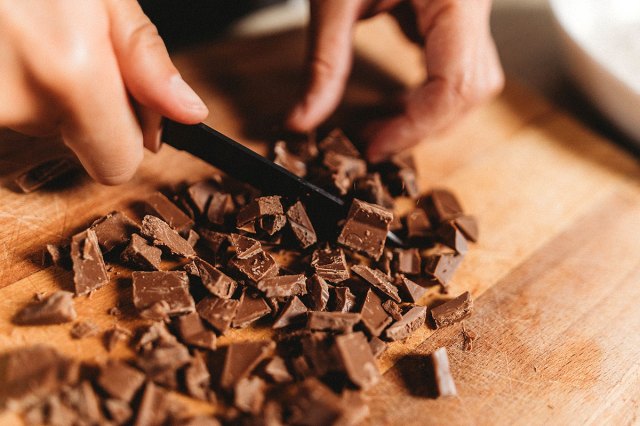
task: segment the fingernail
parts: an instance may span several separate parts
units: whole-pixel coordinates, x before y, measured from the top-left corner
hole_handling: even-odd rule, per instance
[[[180,75],[176,75],[172,77],[172,83],[175,92],[179,98],[182,104],[188,109],[200,112],[203,111],[208,111],[208,109],[202,100],[188,84],[182,79]]]

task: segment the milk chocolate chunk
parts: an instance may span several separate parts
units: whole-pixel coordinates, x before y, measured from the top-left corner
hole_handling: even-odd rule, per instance
[[[63,389],[61,396],[61,400],[65,406],[69,408],[76,415],[78,419],[82,419],[88,424],[100,424],[104,422],[98,398],[90,382],[85,380],[76,386],[67,389]],[[63,421],[63,419],[58,419]]]
[[[273,382],[278,383],[284,383],[289,382],[293,380],[285,361],[282,357],[276,355],[265,365],[264,370],[266,374]]]
[[[337,190],[340,195],[344,196],[350,191],[354,183],[355,179],[366,175],[367,167],[365,161],[356,157],[348,156],[332,151],[327,151],[324,156],[322,163],[326,168],[329,171],[333,185]]]
[[[318,249],[314,251],[312,256],[311,265],[314,269],[319,277],[331,282],[336,283],[342,282],[350,277],[349,271],[344,253],[342,249],[336,249],[328,248],[326,249]]]
[[[271,216],[273,222],[270,229],[262,229],[272,235],[284,226],[280,219],[276,218],[278,216],[284,216],[284,211],[280,200],[281,196],[268,196],[257,198],[242,208],[241,208],[236,217],[236,224],[237,228],[248,232],[255,233],[259,230],[255,225],[260,225],[259,220],[267,216]],[[271,223],[267,221],[267,224]]]
[[[318,147],[322,152],[332,151],[346,156],[355,157],[361,157],[360,153],[354,145],[344,133],[341,129],[334,129],[323,139],[319,142]]]
[[[97,324],[91,321],[79,321],[74,324],[70,332],[72,339],[79,339],[96,336],[99,333],[100,329]]]
[[[225,250],[228,243],[228,239],[227,234],[215,231],[210,230],[205,228],[199,228],[198,232],[200,237],[200,242],[210,250],[212,251],[214,255],[218,255]]]
[[[310,370],[310,374],[320,377],[331,371],[339,371],[338,364],[338,360],[333,350],[334,342],[330,334],[325,332],[312,332],[302,336],[300,340],[302,347],[302,353],[306,360]]]
[[[386,313],[387,313],[396,321],[400,321],[402,318],[402,311],[399,305],[391,300],[386,300],[383,304],[382,302],[382,307]]]
[[[228,347],[221,376],[220,383],[221,387],[225,389],[232,389],[242,378],[247,377],[258,364],[263,360],[273,355],[276,344],[272,341],[244,341],[230,344]]]
[[[120,399],[113,398],[109,398],[104,400],[103,404],[106,412],[108,416],[114,423],[119,425],[124,424],[132,417],[133,411],[129,403]]]
[[[195,256],[196,254],[192,246],[164,221],[154,216],[148,215],[143,218],[141,231],[144,236],[152,240],[154,245],[164,247],[171,253],[175,255],[190,258]]]
[[[443,244],[453,249],[460,254],[465,254],[468,250],[468,244],[465,238],[460,230],[453,225],[453,222],[446,222],[441,224],[437,231],[438,236]]]
[[[313,309],[317,311],[323,311],[327,309],[327,305],[329,301],[330,296],[329,291],[329,287],[325,280],[317,274],[315,274],[307,280],[307,291],[309,296],[309,300]]]
[[[435,253],[424,257],[423,260],[425,273],[437,279],[441,284],[446,286],[449,282],[462,261],[463,257],[455,253],[446,253]]]
[[[408,214],[406,218],[407,235],[410,239],[417,240],[422,240],[430,237],[432,232],[432,225],[425,211],[420,208],[416,208]]]
[[[442,304],[430,310],[437,328],[448,326],[460,321],[471,315],[473,307],[473,302],[470,293],[467,291],[457,297]]]
[[[72,268],[70,253],[70,246],[63,246],[52,244],[47,244],[45,250],[43,262],[43,266],[50,262],[54,266],[69,270]]]
[[[427,288],[421,286],[409,279],[402,275],[398,275],[396,278],[395,283],[398,288],[401,295],[403,301],[405,301],[413,303],[417,303],[427,291]]]
[[[303,323],[305,319],[305,315],[308,310],[302,301],[298,297],[294,296],[285,304],[272,326],[273,329],[277,329],[286,327],[295,324]]]
[[[274,163],[278,164],[292,173],[301,178],[305,176],[307,172],[307,168],[305,162],[301,160],[298,156],[288,151],[286,142],[282,141],[276,141],[274,148]]]
[[[463,346],[463,350],[466,351],[472,351],[474,346],[474,343],[477,338],[477,333],[473,331],[466,328],[464,323],[462,323]]]
[[[178,385],[177,376],[177,370],[189,363],[192,360],[187,348],[176,342],[170,344],[166,343],[148,349],[143,347],[135,361],[137,366],[146,373],[147,377],[157,383],[171,389],[176,389]]]
[[[262,250],[256,254],[246,259],[241,259],[236,256],[229,261],[229,266],[237,271],[252,281],[256,283],[266,278],[273,277],[277,275],[279,271],[279,267],[276,261],[271,254],[270,254]]]
[[[239,410],[256,415],[261,411],[265,399],[266,383],[262,379],[256,376],[241,378],[234,387],[234,404]]]
[[[106,331],[103,336],[103,343],[108,352],[111,352],[116,346],[120,342],[124,342],[129,340],[131,336],[131,332],[117,325]]]
[[[170,200],[161,193],[160,192],[156,192],[145,201],[145,207],[146,213],[159,218],[168,224],[171,228],[184,235],[193,227],[194,221]]]
[[[143,310],[149,308],[156,303],[165,301],[168,305],[167,315],[175,315],[193,312],[195,308],[194,301],[189,292],[189,282],[187,274],[182,271],[166,271],[144,272],[137,271],[132,273],[133,285],[133,300],[135,307],[139,310]]]
[[[317,242],[317,238],[316,233],[303,205],[299,200],[287,210],[286,215],[292,232],[301,248],[306,249]]]
[[[140,404],[137,411],[137,416],[134,425],[137,426],[159,426],[165,424],[169,418],[169,411],[166,391],[149,380],[146,384]]]
[[[453,220],[454,226],[463,234],[465,238],[473,242],[477,242],[479,233],[478,229],[478,225],[475,217],[468,215],[462,215]]]
[[[150,305],[150,306],[139,311],[139,315],[141,318],[148,319],[154,321],[163,321],[168,322],[170,317],[169,313],[171,309],[169,305],[165,300],[160,300],[162,301],[157,301]]]
[[[162,251],[157,247],[151,245],[143,238],[135,233],[131,235],[131,240],[129,244],[121,254],[121,259],[123,262],[143,270],[152,271],[160,269],[161,263],[161,257]]]
[[[420,203],[427,213],[432,222],[436,223],[454,219],[463,214],[463,210],[455,195],[446,189],[435,189],[422,199]]]
[[[65,156],[44,161],[17,176],[14,181],[23,193],[30,193],[40,188],[49,183],[59,179],[70,173],[79,169],[79,165],[69,156]]]
[[[363,253],[376,260],[379,258],[383,251],[386,239],[393,216],[391,212],[381,207],[358,200],[354,199],[350,209],[344,226],[338,238],[338,243],[342,244],[352,249]]]
[[[306,284],[306,277],[302,274],[298,274],[296,275],[283,275],[271,277],[260,280],[257,284],[257,288],[264,293],[265,297],[269,298],[273,297],[281,299],[293,296],[305,295],[307,291]]]
[[[236,253],[236,257],[239,259],[248,259],[258,254],[262,251],[262,247],[260,242],[252,238],[247,237],[239,234],[230,234],[228,237],[230,242]]]
[[[372,353],[375,358],[379,358],[386,350],[387,348],[387,344],[379,338],[374,336],[369,340],[369,345]]]
[[[196,351],[193,358],[184,370],[184,377],[185,387],[189,395],[202,400],[210,400],[214,398],[212,393],[210,391],[210,385],[211,377],[203,353]]]
[[[190,245],[195,248],[196,245],[200,238],[199,234],[192,229],[190,229],[188,233],[188,235],[186,239],[189,244]]]
[[[326,331],[335,331],[345,333],[350,333],[355,325],[359,322],[361,318],[360,314],[356,313],[328,312],[321,312],[313,311],[308,313],[307,328],[311,330]]]
[[[187,187],[187,195],[193,206],[198,216],[205,216],[213,194],[220,193],[220,187],[218,183],[212,180],[207,180],[203,181],[197,182]]]
[[[387,189],[382,183],[381,178],[379,173],[372,173],[357,179],[356,178],[355,185],[354,197],[367,202],[389,209],[393,209],[395,203]]]
[[[445,347],[442,347],[435,350],[430,356],[434,371],[436,388],[439,396],[457,396],[457,390],[450,369],[447,351]]]
[[[93,230],[89,229],[72,237],[71,248],[71,257],[73,265],[75,294],[78,295],[85,295],[101,287],[109,282],[106,266],[101,252],[96,234]]]
[[[361,265],[353,265],[351,270],[358,275],[368,283],[381,292],[386,296],[399,303],[401,300],[398,293],[398,289],[391,282],[389,277],[381,271]]]
[[[224,225],[226,217],[234,212],[235,208],[232,196],[229,194],[220,192],[216,192],[212,194],[207,210],[206,216],[208,221],[213,224],[220,225]]]
[[[288,408],[291,412],[290,416],[287,420],[288,424],[292,424],[304,426],[351,424],[356,424],[347,420],[349,415],[349,410],[346,404],[329,388],[316,378],[310,377],[301,382],[292,385],[286,399],[290,404]]]
[[[204,287],[212,294],[220,298],[227,299],[232,297],[237,287],[237,282],[225,274],[221,271],[199,257],[195,257],[192,263],[194,269],[190,270],[189,272],[199,277]]]
[[[100,246],[105,254],[115,248],[123,246],[129,242],[131,234],[139,231],[139,226],[131,219],[122,212],[118,211],[113,211],[103,217],[93,222],[90,229],[94,231],[98,240]]]
[[[174,320],[175,327],[183,343],[192,346],[203,349],[214,350],[216,349],[216,334],[205,327],[199,314],[194,312],[188,314],[176,317]]]
[[[348,287],[334,287],[330,290],[332,290],[333,298],[332,311],[343,312],[348,312],[352,311],[355,307],[357,301],[355,296]]]
[[[383,331],[392,321],[392,320],[382,306],[382,301],[373,290],[369,289],[366,294],[365,299],[360,312],[361,311],[362,323],[371,336],[379,336]]]
[[[121,361],[111,360],[101,368],[97,379],[97,383],[109,396],[131,402],[137,391],[141,388],[145,381],[145,375],[140,371]]]
[[[421,272],[421,258],[418,249],[414,248],[409,249],[400,249],[394,250],[394,268],[397,273],[409,275],[419,275]]]
[[[196,309],[199,315],[212,326],[222,334],[226,332],[230,326],[236,313],[239,303],[239,301],[232,299],[223,299],[215,297],[208,297],[203,299],[197,304]]]
[[[418,198],[419,194],[419,188],[417,182],[416,172],[414,170],[406,168],[402,168],[397,173],[397,180],[401,189],[398,191],[403,194],[404,194],[413,199]]]
[[[37,325],[58,324],[73,321],[78,317],[73,304],[73,293],[65,291],[57,291],[39,301],[32,302],[20,310],[13,318],[13,323],[20,325]]]
[[[363,390],[367,390],[379,382],[381,376],[367,340],[365,336],[361,331],[349,334],[335,337],[335,347],[338,358],[347,376],[352,383]]]
[[[242,328],[246,327],[253,322],[267,315],[271,312],[271,309],[263,297],[262,297],[253,290],[246,288],[241,295],[235,316],[232,322],[232,326],[235,328]]]
[[[389,340],[395,341],[405,339],[419,328],[424,325],[426,318],[426,307],[418,306],[412,308],[403,316],[401,320],[396,322],[386,329],[385,333],[385,337]]]

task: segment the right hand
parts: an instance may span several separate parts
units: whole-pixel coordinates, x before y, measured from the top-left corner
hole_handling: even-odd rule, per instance
[[[162,116],[187,124],[195,124],[205,119],[209,111],[197,95],[184,81],[170,59],[164,44],[153,25],[142,11],[136,0],[0,0],[0,126],[37,136],[60,134],[93,178],[103,184],[120,184],[132,178],[143,157],[143,146],[155,152],[160,148],[160,125]]]

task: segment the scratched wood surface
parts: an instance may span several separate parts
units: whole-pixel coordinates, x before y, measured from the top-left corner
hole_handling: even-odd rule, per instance
[[[453,188],[468,211],[477,215],[481,228],[480,242],[473,246],[452,282],[453,294],[469,289],[476,299],[474,315],[464,324],[479,335],[472,351],[463,351],[460,325],[435,332],[424,327],[405,342],[392,344],[379,363],[385,379],[370,392],[371,424],[627,424],[640,423],[640,310],[636,307],[640,294],[640,170],[638,162],[532,93],[512,82],[498,99],[473,112],[445,135],[434,137],[414,150],[423,190],[435,185]],[[135,214],[136,203],[156,189],[166,189],[185,181],[195,181],[214,172],[207,164],[167,147],[156,155],[148,155],[133,182],[117,188],[102,187],[81,176],[73,186],[52,188],[28,195],[16,193],[11,179],[26,166],[63,150],[59,143],[30,139],[4,132],[0,137],[0,350],[35,343],[55,344],[61,351],[85,359],[105,360],[107,355],[98,337],[75,341],[69,337],[70,325],[39,327],[13,327],[9,318],[37,292],[69,287],[71,274],[41,266],[41,251],[46,243],[63,241],[101,215],[118,207]],[[177,65],[208,102],[212,113],[208,123],[264,153],[264,139],[295,96],[304,41],[300,31],[259,39],[216,42],[174,55]],[[394,26],[384,19],[375,19],[357,29],[354,75],[335,123],[355,126],[366,108],[422,78],[419,53],[401,39]],[[75,299],[80,318],[90,318],[104,329],[116,323],[129,327],[138,323],[127,299],[131,293],[125,273],[89,298]],[[433,400],[427,387],[426,355],[439,346],[448,346],[459,397]],[[220,342],[266,337],[268,328],[234,331]],[[118,302],[124,302],[124,316],[116,319],[105,311]],[[188,405],[195,412],[215,409],[193,402]],[[0,421],[10,425],[17,419],[6,412]],[[127,348],[119,347],[112,356],[129,356]]]

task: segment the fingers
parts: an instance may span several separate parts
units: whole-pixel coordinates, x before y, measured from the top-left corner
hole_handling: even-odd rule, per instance
[[[351,67],[352,59],[352,36],[354,25],[362,10],[363,0],[311,0],[310,4],[311,10],[311,20],[309,26],[309,44],[306,67],[307,67],[308,81],[304,96],[294,107],[288,117],[286,123],[287,127],[294,131],[303,132],[311,130],[324,120],[334,111],[342,96]]]

